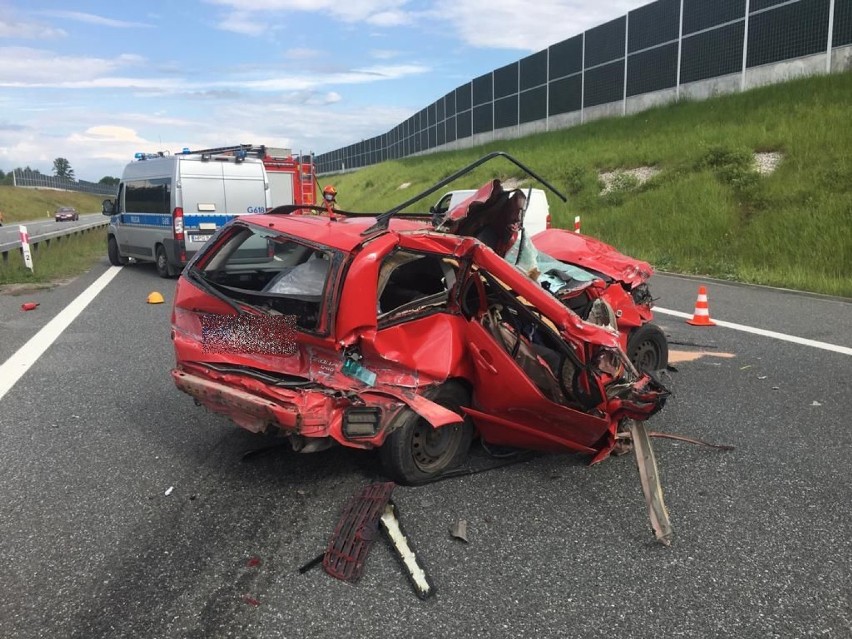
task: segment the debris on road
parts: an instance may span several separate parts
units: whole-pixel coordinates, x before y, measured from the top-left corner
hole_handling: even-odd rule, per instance
[[[396,513],[396,506],[389,500],[395,486],[394,482],[370,483],[364,487],[349,500],[344,508],[325,553],[301,567],[298,571],[303,574],[322,561],[325,572],[334,577],[350,583],[357,582],[363,574],[367,557],[381,527],[419,597],[426,598],[434,592],[434,587],[420,564],[411,544],[405,535]]]
[[[27,303],[23,303],[21,307],[23,311],[28,311],[35,310],[39,305],[39,303],[31,302],[25,302]]]
[[[331,576],[352,583],[356,582],[363,574],[367,557],[378,532],[378,522],[395,486],[393,482],[368,484],[348,501],[336,526],[323,559],[323,568]]]
[[[386,504],[380,520],[383,528],[404,569],[418,596],[423,599],[427,598],[434,593],[434,587],[419,560],[404,532],[397,516],[395,505],[390,501]]]
[[[172,486],[171,486],[165,491],[164,495],[167,496],[169,496],[173,491],[174,487]]]
[[[467,520],[461,519],[454,523],[450,528],[450,533],[453,537],[461,540],[467,543],[468,542],[467,533]]]

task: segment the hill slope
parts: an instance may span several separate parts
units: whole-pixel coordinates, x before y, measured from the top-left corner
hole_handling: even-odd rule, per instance
[[[342,209],[385,211],[490,151],[504,150],[529,166],[570,197],[567,204],[549,195],[555,226],[571,227],[575,215],[581,215],[583,232],[600,238],[662,269],[852,297],[852,73],[803,79],[701,102],[682,102],[627,117],[597,121],[578,127],[456,151],[394,161],[322,179],[337,186]],[[497,158],[446,188],[475,188],[492,177],[521,177],[521,172],[505,160]],[[659,172],[642,185],[629,176],[616,179],[616,189],[602,196],[601,172],[651,166]],[[755,152],[780,152],[782,160],[771,175],[759,176],[752,159]],[[440,196],[439,192],[411,208],[424,212]]]
[[[88,213],[101,212],[101,203],[107,196],[95,195],[78,192],[47,189],[34,189],[0,185],[0,210],[3,211],[5,224],[49,217],[53,215],[56,208],[63,206],[70,206],[76,208],[81,214]]]

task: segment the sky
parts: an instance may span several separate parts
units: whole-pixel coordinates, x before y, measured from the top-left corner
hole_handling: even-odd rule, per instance
[[[92,0],[88,1],[0,0],[0,170],[28,167],[53,175],[53,159],[66,158],[78,179],[96,182],[106,176],[117,176],[136,153],[250,144],[289,148],[295,153],[324,153],[383,133],[461,84],[648,3],[644,0],[443,0],[428,2],[400,0]]]

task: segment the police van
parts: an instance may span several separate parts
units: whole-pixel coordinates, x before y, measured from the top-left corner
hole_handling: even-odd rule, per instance
[[[227,221],[238,215],[262,213],[271,208],[269,180],[262,160],[248,157],[244,154],[181,153],[173,155],[161,152],[154,154],[136,153],[136,159],[125,167],[115,200],[104,200],[103,213],[110,216],[108,231],[108,257],[113,265],[127,264],[129,257],[139,261],[154,262],[160,277],[174,277],[201,246]]]

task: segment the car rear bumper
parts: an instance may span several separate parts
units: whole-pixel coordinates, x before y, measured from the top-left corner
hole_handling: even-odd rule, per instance
[[[360,448],[372,448],[381,444],[386,434],[386,427],[403,405],[398,401],[380,399],[374,403],[355,403],[323,390],[290,389],[278,387],[266,387],[260,382],[237,375],[226,375],[224,380],[216,381],[177,367],[171,373],[177,388],[191,396],[208,410],[226,416],[243,429],[257,433],[265,432],[270,428],[277,428],[285,435],[297,435],[307,438],[330,438],[345,446]],[[375,410],[375,428],[369,432],[351,433],[348,426],[350,410],[363,416],[364,411]],[[247,389],[258,385],[258,393]]]

